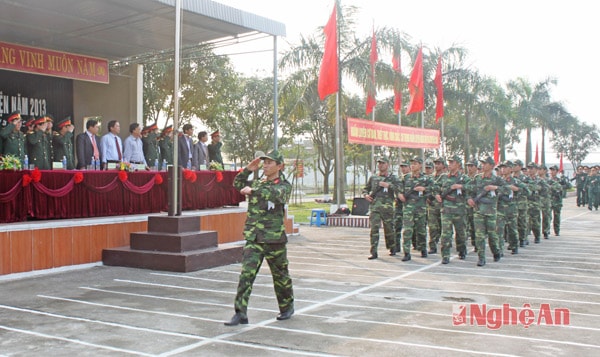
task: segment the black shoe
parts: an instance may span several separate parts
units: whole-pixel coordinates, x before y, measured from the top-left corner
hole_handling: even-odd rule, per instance
[[[396,251],[397,250],[394,249],[390,250],[389,256],[390,254],[390,256],[394,256],[396,255]]]
[[[426,249],[425,249],[421,251],[421,257],[427,258],[426,257],[428,256],[427,251]]]
[[[450,260],[449,257],[444,257],[442,260],[442,264],[449,264]]]
[[[248,318],[242,315],[242,313],[237,312],[239,313],[234,314],[230,321],[224,323],[224,325],[229,326],[236,326],[240,324],[248,324]]]
[[[536,243],[536,244],[541,242],[539,237],[538,237],[534,239],[534,243]]]
[[[555,232],[555,236],[559,236],[560,235],[559,232]]]
[[[294,313],[295,312],[293,307],[292,307],[287,310],[283,312],[282,312],[275,318],[278,320],[287,320],[291,318]]]
[[[378,255],[374,254],[373,254],[369,256],[368,259],[369,260],[377,259],[378,257]]]
[[[460,252],[459,254],[459,258],[460,260],[464,260],[466,257],[466,252]]]
[[[478,264],[477,262],[477,266],[481,266],[479,267],[485,266],[486,262],[484,259],[479,259]]]
[[[530,245],[529,244],[529,240],[526,240],[524,241],[526,246]]]
[[[501,254],[499,253],[495,253],[493,257],[494,257],[494,262],[497,262],[501,260]]]
[[[521,247],[525,247],[525,242],[523,241],[521,241],[519,245]]]
[[[437,254],[437,248],[431,248],[428,252],[428,254]]]
[[[592,208],[591,205],[590,207],[589,205],[588,208],[591,212]]]
[[[544,234],[544,239],[549,239],[548,234]]]
[[[409,253],[405,253],[404,258],[403,256],[402,261],[410,261],[411,259],[411,254]]]
[[[513,250],[512,248],[512,254],[515,255],[513,254],[518,254],[518,248],[514,248]]]

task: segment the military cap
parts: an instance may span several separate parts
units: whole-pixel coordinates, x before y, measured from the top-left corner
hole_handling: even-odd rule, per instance
[[[548,168],[551,170],[558,170],[558,167],[555,165],[551,166]]]
[[[34,123],[36,119],[34,115],[30,116],[28,120],[26,121],[25,125],[28,126],[32,126]]]
[[[416,156],[415,156],[409,161],[414,162],[418,162],[422,164],[423,162],[423,161],[420,157]]]
[[[377,159],[378,164],[380,162],[389,163],[389,162],[388,158],[387,158],[383,156],[382,156]]]
[[[514,166],[513,162],[509,160],[505,160],[502,164],[507,167],[512,167]]]
[[[44,115],[46,116],[43,116],[45,122],[54,122],[54,119],[52,115],[48,114]]]
[[[538,166],[538,169],[547,170],[547,166],[545,165],[542,165]]]
[[[70,116],[68,116],[66,117],[57,123],[56,127],[59,129],[60,129],[66,126],[73,125]]]
[[[530,168],[538,168],[538,166],[533,162],[531,162],[527,164],[527,167]]]
[[[35,125],[37,125],[42,124],[46,122],[46,118],[45,116],[41,116],[37,118],[33,123]]]
[[[448,165],[446,164],[446,160],[442,157],[437,157],[433,159],[434,164],[435,163],[439,162],[443,164],[444,166]]]
[[[515,160],[514,161],[514,165],[517,166],[521,166],[521,167],[525,166],[523,162],[524,161],[519,160],[521,159],[517,159]]]
[[[425,168],[434,168],[434,164],[433,161],[429,160],[426,160],[425,163]]]
[[[167,134],[173,131],[173,129],[172,125],[168,125],[170,126],[165,127],[163,130],[162,134]]]
[[[274,161],[278,164],[280,164],[284,162],[284,159],[282,154],[277,150],[272,150],[272,151],[260,157],[262,159],[270,159]]]
[[[449,163],[450,161],[459,162],[457,163],[462,164],[462,158],[458,155],[453,155],[448,158]]]
[[[496,167],[496,169],[503,167],[506,167],[507,166],[505,162],[500,162]]]
[[[493,165],[495,165],[496,164],[494,159],[491,157],[489,156],[484,159],[480,159],[479,161],[483,163],[487,163]]]
[[[400,166],[410,166],[410,161],[407,160],[402,162],[401,161]]]
[[[220,136],[220,134],[219,130],[217,130],[212,133],[211,134],[211,138],[216,136]]]
[[[467,167],[468,166],[470,165],[474,166],[478,166],[478,162],[474,159],[472,159],[466,162]]]
[[[20,111],[18,110],[11,112],[6,121],[10,123],[16,120],[21,119]]]

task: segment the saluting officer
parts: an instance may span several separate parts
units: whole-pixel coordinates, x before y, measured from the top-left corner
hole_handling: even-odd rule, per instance
[[[62,161],[63,157],[66,158],[66,165],[65,169],[71,170],[75,169],[75,165],[73,143],[73,135],[74,125],[72,124],[71,117],[68,116],[56,124],[57,132],[54,133],[52,140],[55,161]]]

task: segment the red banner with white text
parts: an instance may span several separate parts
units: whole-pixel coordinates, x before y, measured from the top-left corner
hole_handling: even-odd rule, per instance
[[[348,139],[349,143],[372,145],[393,147],[414,148],[439,148],[440,144],[440,134],[439,130],[418,128],[395,125],[354,118],[347,118],[348,134]]]
[[[109,83],[109,74],[108,61],[105,59],[62,52],[39,48],[24,46],[0,41],[0,69],[31,73],[86,81],[105,83]]]

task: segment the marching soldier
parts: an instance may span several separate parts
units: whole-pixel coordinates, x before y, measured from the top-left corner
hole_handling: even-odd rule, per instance
[[[600,177],[598,174],[598,170],[596,167],[592,167],[589,174],[586,179],[585,188],[586,193],[587,191],[587,199],[588,209],[591,210],[593,206],[597,211],[600,204]]]
[[[452,245],[452,239],[453,233],[455,234],[456,246],[460,259],[465,259],[467,253],[466,242],[466,229],[465,225],[466,203],[466,187],[469,177],[460,172],[462,161],[458,155],[454,155],[448,159],[448,172],[441,175],[436,184],[436,189],[437,193],[435,197],[436,201],[442,205],[441,212],[441,242],[442,264],[448,264],[450,261],[450,253]]]
[[[564,182],[568,184],[568,181],[564,180],[564,177],[560,178],[557,176],[558,170],[558,166],[550,166],[550,181],[551,203],[553,228],[555,236],[559,236],[560,232],[561,211],[563,204],[564,191],[566,191],[565,186],[563,186]]]
[[[395,202],[395,239],[397,253],[401,251],[402,243],[403,214],[403,203],[397,195]],[[403,161],[400,165],[400,174],[399,178],[400,184],[405,176],[410,173],[410,161]],[[399,187],[398,193],[402,192],[401,191],[401,187]]]
[[[476,251],[475,235],[474,222],[474,211],[472,207],[466,204],[466,225],[468,237],[470,237],[471,244],[474,248],[475,253]],[[467,174],[469,181],[473,179],[477,175],[478,171],[478,162],[475,160],[471,160],[466,163],[467,170]]]
[[[518,200],[521,195],[526,195],[527,191],[527,185],[518,180],[512,175],[514,163],[508,160],[500,165],[502,178],[506,181],[506,185],[500,190],[500,194],[498,200],[498,213],[497,228],[498,238],[503,251],[503,243],[505,240],[509,243],[508,249],[512,251],[512,254],[518,254],[519,243],[518,230]]]
[[[517,225],[519,240],[519,247],[524,247],[530,243],[527,238],[529,223],[529,215],[528,211],[529,203],[528,198],[531,193],[529,185],[531,181],[529,177],[523,172],[527,169],[521,160],[518,159],[514,161],[513,170],[513,177],[520,182],[524,184],[526,188],[516,196],[518,214],[517,212]]]
[[[550,179],[547,174],[547,168],[544,164],[539,166],[538,175],[541,186],[540,197],[541,195],[541,202],[542,224],[542,232],[544,239],[549,239],[551,221],[552,217],[551,200],[551,183]]]
[[[488,157],[482,161],[482,173],[477,175],[469,184],[470,188],[471,196],[467,201],[470,206],[474,208],[474,221],[476,237],[476,247],[479,258],[477,266],[484,266],[486,263],[485,253],[486,237],[495,262],[500,261],[501,257],[501,251],[499,250],[498,237],[496,229],[498,190],[506,183],[499,177],[492,174],[495,164],[494,158]]]
[[[403,204],[403,246],[404,256],[401,261],[410,261],[411,257],[410,250],[412,243],[414,231],[416,242],[416,248],[421,251],[421,257],[427,257],[426,224],[426,216],[427,212],[426,201],[427,194],[431,191],[433,182],[431,177],[426,175],[421,172],[423,163],[422,159],[418,157],[414,157],[411,161],[411,173],[406,175],[403,179],[402,184],[402,190],[399,197]]]
[[[75,165],[73,143],[73,134],[74,126],[71,121],[71,117],[69,116],[56,124],[58,132],[55,132],[52,139],[53,148],[54,148],[55,161],[62,161],[64,156],[67,165],[64,169],[72,170],[75,169]]]
[[[378,255],[379,232],[382,222],[384,230],[386,247],[390,251],[390,255],[394,256],[398,250],[396,246],[396,241],[394,215],[394,202],[400,183],[397,177],[393,174],[389,172],[389,161],[386,157],[381,157],[377,160],[379,173],[377,176],[371,176],[363,189],[363,196],[370,204],[370,214],[369,218],[370,224],[370,254],[368,260],[377,259]]]
[[[528,206],[529,224],[528,233],[532,231],[534,238],[534,243],[540,243],[541,229],[541,197],[540,193],[542,189],[541,181],[537,175],[538,166],[531,161],[527,166],[529,178],[530,194],[528,197]]]
[[[428,207],[428,217],[429,239],[429,254],[436,254],[441,235],[441,210],[442,204],[436,200],[433,194],[427,199]],[[433,159],[435,173],[432,175],[434,186],[438,185],[439,180],[446,170],[446,163],[444,159],[440,157]]]

